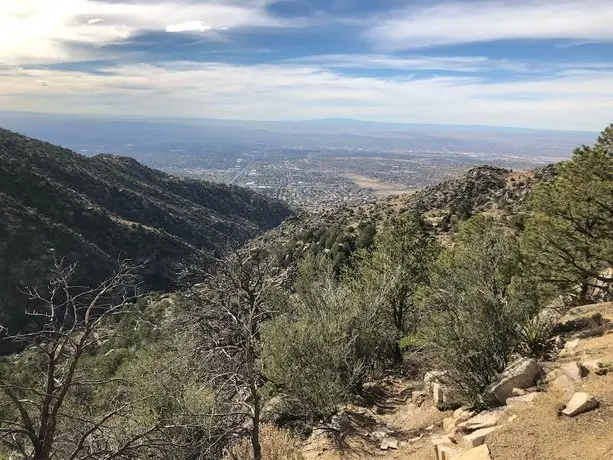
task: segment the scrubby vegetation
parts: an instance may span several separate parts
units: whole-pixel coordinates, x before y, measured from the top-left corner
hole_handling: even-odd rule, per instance
[[[113,296],[97,311],[95,331],[88,326],[87,315],[72,315],[73,329],[57,333],[58,321],[50,321],[42,336],[28,334],[28,346],[23,353],[3,359],[0,375],[1,454],[44,460],[52,458],[140,458],[223,459],[246,458],[255,460],[300,459],[297,437],[316,422],[328,423],[343,404],[368,401],[368,381],[396,372],[418,377],[426,370],[439,369],[465,402],[479,408],[493,404],[485,390],[515,357],[545,357],[550,351],[553,325],[542,311],[554,303],[557,309],[613,296],[609,270],[613,265],[613,127],[607,128],[594,146],[577,148],[571,160],[558,166],[555,179],[550,173],[531,190],[506,185],[507,174],[499,170],[487,190],[494,190],[495,204],[483,196],[458,198],[442,186],[428,192],[438,200],[430,206],[423,193],[418,199],[421,208],[406,208],[381,220],[370,219],[364,223],[332,222],[280,242],[262,241],[219,259],[217,269],[209,272],[191,266],[202,282],[176,295],[131,301],[130,308],[116,308],[124,302]],[[452,190],[481,194],[477,186],[451,181]],[[60,296],[44,305],[63,314],[68,312]],[[51,437],[42,438],[36,434],[50,425],[49,413],[55,418]],[[67,388],[56,413],[47,408],[56,405],[62,388]],[[73,377],[53,373],[70,369],[75,362]],[[449,215],[455,216],[453,224],[440,224]]]
[[[89,158],[59,147],[0,129],[0,322],[14,331],[27,329],[32,318],[24,316],[23,311],[34,306],[26,303],[20,291],[26,286],[42,288],[47,283],[46,271],[56,258],[64,258],[67,263],[79,262],[75,275],[83,283],[101,282],[116,266],[118,260],[129,259],[141,267],[139,273],[147,290],[170,290],[176,288],[176,266],[197,250],[215,251],[230,245],[237,245],[265,230],[276,226],[293,213],[283,204],[242,188],[176,178],[144,166],[129,158],[110,155],[100,155]]]

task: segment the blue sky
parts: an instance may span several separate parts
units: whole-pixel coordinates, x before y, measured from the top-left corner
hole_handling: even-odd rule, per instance
[[[0,0],[0,110],[103,114],[116,116],[181,117],[275,120],[347,117],[376,121],[483,124],[540,128],[600,130],[613,119],[613,0],[416,0],[33,0]]]

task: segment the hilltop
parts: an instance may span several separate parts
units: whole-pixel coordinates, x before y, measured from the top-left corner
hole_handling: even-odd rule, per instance
[[[412,193],[393,195],[360,205],[348,205],[337,208],[324,209],[318,212],[303,213],[287,221],[257,238],[259,243],[276,248],[289,267],[307,251],[315,253],[325,252],[331,254],[336,261],[337,268],[346,262],[354,251],[370,247],[378,230],[391,221],[409,213],[418,213],[423,215],[432,232],[443,243],[451,241],[460,224],[476,214],[483,213],[501,216],[512,224],[521,226],[526,214],[523,206],[535,185],[553,180],[556,173],[555,164],[536,169],[517,171],[484,165],[472,168],[457,177]]]
[[[147,167],[130,158],[112,155],[83,156],[69,150],[4,130],[0,130],[0,313],[4,324],[23,326],[24,295],[18,291],[27,285],[42,286],[45,282],[45,274],[55,258],[65,258],[67,262],[79,262],[80,281],[86,284],[97,281],[104,277],[119,259],[131,259],[135,264],[145,263],[142,273],[145,289],[168,290],[174,287],[176,265],[198,250],[215,251],[227,246],[236,246],[264,231],[278,225],[293,213],[281,202],[242,188],[174,177]]]

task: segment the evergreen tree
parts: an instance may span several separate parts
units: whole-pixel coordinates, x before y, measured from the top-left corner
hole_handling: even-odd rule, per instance
[[[411,329],[411,323],[415,324],[416,308],[415,295],[419,288],[428,282],[430,266],[440,252],[436,240],[430,233],[422,217],[418,214],[411,213],[400,217],[389,224],[376,235],[373,254],[363,255],[354,280],[354,289],[363,291],[362,299],[380,298],[381,315],[389,321],[396,361],[402,360],[399,343],[400,339]]]
[[[522,247],[527,257],[531,262],[530,272],[538,283],[552,296],[563,293],[573,293],[579,303],[587,302],[596,288],[611,294],[611,284],[604,272],[613,265],[613,124],[605,129],[593,147],[583,146],[575,150],[572,160],[559,165],[557,176],[553,182],[541,185],[535,191],[531,201],[532,216],[528,221],[522,239]]]

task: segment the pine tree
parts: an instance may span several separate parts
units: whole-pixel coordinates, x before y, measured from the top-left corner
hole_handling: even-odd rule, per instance
[[[531,265],[531,274],[552,296],[564,293],[574,295],[579,303],[587,302],[597,287],[611,295],[611,285],[604,271],[613,266],[613,124],[603,131],[595,146],[583,146],[575,150],[572,160],[559,165],[557,177],[552,183],[544,184],[536,189],[531,200],[532,217],[528,221],[522,240],[522,247]]]

